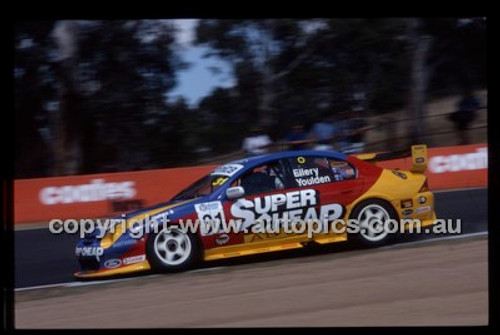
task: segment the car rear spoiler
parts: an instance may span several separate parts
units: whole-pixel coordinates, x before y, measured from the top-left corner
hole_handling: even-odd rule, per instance
[[[369,162],[375,162],[412,157],[412,165],[409,171],[421,173],[425,171],[427,167],[427,147],[424,143],[419,145],[413,145],[408,149],[398,151],[377,153],[370,153],[354,155],[353,156],[361,160]]]

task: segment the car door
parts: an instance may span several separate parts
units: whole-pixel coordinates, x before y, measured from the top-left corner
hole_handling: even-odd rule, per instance
[[[346,206],[364,193],[363,183],[363,179],[358,176],[357,170],[354,165],[344,160],[322,156],[302,156],[298,155],[287,160],[289,172],[286,174],[292,178],[287,178],[287,188],[292,189],[311,189],[315,191],[318,197],[318,212],[321,213],[322,207],[337,204],[342,207],[341,218],[345,218],[346,210]],[[340,213],[336,213],[334,217],[338,217]]]
[[[292,211],[301,211],[299,190],[292,190],[292,195],[287,188],[289,176],[287,176],[287,166],[285,160],[276,160],[259,165],[248,171],[230,185],[233,186],[242,186],[245,190],[245,195],[240,198],[231,200],[227,198],[224,202],[224,211],[225,217],[234,220],[241,220],[241,235],[240,239],[242,243],[249,243],[265,241],[269,244],[273,241],[283,239],[292,238],[295,242],[297,236],[293,236],[289,234],[285,234],[281,228],[279,220],[284,218]],[[265,230],[262,224],[270,223],[273,227],[267,226]],[[262,229],[258,229],[259,219]],[[279,244],[285,241],[275,241]],[[311,199],[309,205],[313,204]]]

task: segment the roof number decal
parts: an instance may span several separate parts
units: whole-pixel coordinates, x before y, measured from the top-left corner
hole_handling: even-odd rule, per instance
[[[239,164],[226,164],[217,168],[213,171],[212,171],[211,175],[218,175],[230,177],[243,168],[243,165]]]

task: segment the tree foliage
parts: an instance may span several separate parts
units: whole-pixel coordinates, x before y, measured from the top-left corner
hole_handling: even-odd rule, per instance
[[[70,109],[74,118],[73,128],[68,122],[68,129],[78,134],[81,151],[78,173],[88,173],[166,167],[195,163],[199,156],[227,153],[239,149],[242,140],[249,128],[256,124],[264,125],[275,139],[283,137],[293,123],[301,122],[307,125],[319,118],[357,106],[363,107],[368,113],[377,114],[408,108],[410,92],[413,84],[411,80],[412,45],[415,35],[427,38],[430,42],[425,64],[428,75],[428,98],[460,93],[463,87],[486,86],[486,19],[482,18],[421,19],[417,32],[409,29],[407,19],[273,19],[253,20],[201,19],[197,25],[195,44],[208,47],[206,57],[220,57],[230,64],[236,85],[231,88],[216,88],[196,106],[188,106],[184,100],[169,101],[169,93],[176,85],[177,72],[187,67],[176,52],[175,29],[170,20],[77,21],[77,48],[75,64],[76,92]],[[18,177],[35,177],[53,174],[57,149],[54,145],[55,114],[67,105],[60,89],[64,82],[58,47],[54,42],[55,21],[39,22],[17,22],[15,34],[16,173]]]
[[[173,161],[182,160],[185,156],[183,144],[175,134],[181,128],[182,118],[179,114],[179,106],[167,104],[167,94],[176,84],[175,72],[186,66],[175,52],[174,29],[170,22],[145,20],[141,21],[89,21],[78,22],[78,46],[76,68],[78,99],[72,111],[77,117],[78,126],[69,130],[81,133],[82,161],[78,173],[140,169],[149,167],[171,165]],[[17,152],[20,156],[16,170],[21,175],[36,176],[50,174],[50,162],[47,167],[40,166],[43,161],[35,158],[36,154],[30,153],[29,145],[44,145],[44,160],[50,159],[55,136],[51,122],[53,118],[49,106],[60,109],[61,99],[57,94],[62,83],[57,49],[53,41],[54,22],[42,23],[18,23],[16,31],[16,59],[15,70],[17,127],[23,129],[30,129],[28,137],[26,130],[16,132],[16,142],[19,146]],[[41,127],[47,135],[46,141],[39,141],[41,135],[36,133]]]

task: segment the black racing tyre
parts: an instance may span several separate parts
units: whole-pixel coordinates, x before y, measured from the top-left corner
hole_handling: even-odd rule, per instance
[[[160,272],[178,272],[188,270],[197,264],[201,259],[201,248],[198,237],[193,234],[184,232],[177,227],[172,226],[167,229],[163,229],[156,233],[151,233],[147,241],[146,250],[148,261],[153,269]]]
[[[384,245],[393,241],[398,234],[388,231],[384,228],[387,220],[392,219],[397,220],[398,218],[397,214],[392,206],[386,201],[378,199],[367,199],[358,204],[351,213],[349,219],[356,219],[359,225],[359,232],[350,235],[350,239],[361,245],[373,247]],[[393,227],[388,225],[390,229]]]

